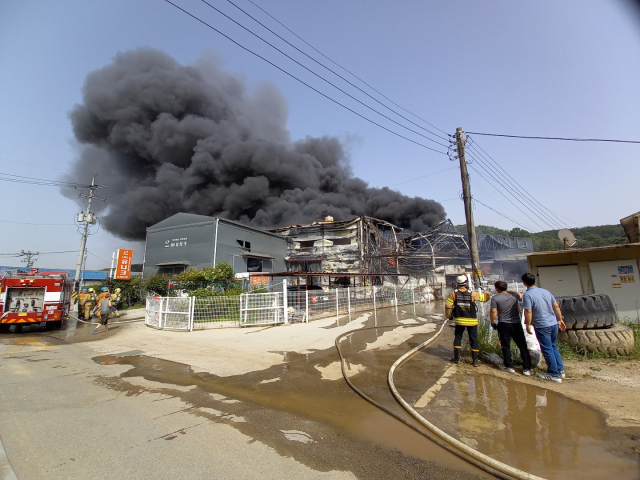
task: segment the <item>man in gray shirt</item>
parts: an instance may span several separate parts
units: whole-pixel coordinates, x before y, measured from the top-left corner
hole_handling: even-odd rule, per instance
[[[504,362],[504,370],[510,373],[515,373],[511,351],[511,339],[513,339],[520,352],[523,362],[523,375],[528,376],[533,375],[531,358],[528,351],[523,327],[521,321],[521,311],[519,305],[521,296],[518,292],[507,292],[507,284],[503,281],[499,281],[495,283],[496,295],[491,297],[491,303],[490,318],[493,325],[497,321],[497,328],[500,340]]]

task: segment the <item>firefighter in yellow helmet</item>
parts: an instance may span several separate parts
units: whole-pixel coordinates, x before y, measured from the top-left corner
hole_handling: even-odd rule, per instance
[[[116,288],[113,294],[111,294],[111,311],[116,315],[114,316],[119,317],[119,313],[116,307],[121,298],[121,288]]]
[[[473,367],[480,365],[479,356],[479,346],[477,336],[478,323],[476,301],[486,302],[490,299],[491,295],[489,291],[483,292],[470,292],[468,288],[468,277],[465,275],[461,275],[456,278],[457,285],[457,289],[451,292],[445,302],[445,314],[447,318],[453,319],[455,324],[454,355],[451,361],[455,363],[460,363],[461,344],[464,331],[467,330],[471,346]]]
[[[96,303],[97,299],[95,294],[95,290],[93,288],[89,288],[87,294],[88,292],[88,297],[85,302],[84,309],[84,320],[90,321],[92,317],[92,311]]]

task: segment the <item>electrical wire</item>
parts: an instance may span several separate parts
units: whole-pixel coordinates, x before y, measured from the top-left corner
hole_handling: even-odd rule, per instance
[[[285,74],[319,94],[334,103],[340,106],[367,121],[399,137],[424,148],[444,155],[447,152],[442,152],[427,146],[419,142],[409,138],[386,127],[374,121],[341,103],[302,80],[259,54],[251,50],[230,37],[208,23],[169,0],[163,0],[167,3],[186,14],[227,39],[242,49],[268,63]],[[425,136],[420,134],[418,135]]]
[[[85,185],[80,184],[76,183],[53,180],[47,179],[43,179],[18,175],[0,172],[0,176],[10,177],[12,178],[4,178],[0,177],[0,180],[5,181],[21,183],[30,183],[35,184],[52,186],[71,187],[85,187]]]
[[[520,226],[526,230],[531,233],[533,231],[530,228],[522,224],[515,220],[500,212],[489,206],[477,199],[477,198],[473,197],[473,200],[488,209],[508,220]]]
[[[460,167],[451,167],[446,169],[435,172],[425,175],[409,180],[395,184],[388,186],[392,187],[408,183],[417,180],[428,177],[445,172],[450,170],[457,169]]]
[[[469,134],[488,136],[524,139],[549,140],[569,141],[582,142],[610,142],[619,143],[640,144],[640,141],[636,140],[605,139],[589,138],[577,138],[555,137],[533,136],[510,135],[504,134],[483,133],[477,132],[465,132]]]
[[[476,157],[471,152],[467,152],[468,157],[469,156],[485,168],[485,172],[495,180],[510,195],[520,204],[529,209],[530,213],[538,218],[540,221],[553,229],[559,228],[554,223],[552,218],[550,222],[548,215],[545,219],[545,213],[540,214],[536,209],[537,207],[529,200],[522,197],[524,196],[509,184],[508,181],[498,178],[500,174],[488,164]],[[543,229],[541,225],[529,217],[535,223]],[[479,170],[473,169],[477,172]]]
[[[496,160],[490,155],[473,139],[471,139],[472,142],[470,147],[473,151],[477,153],[486,159],[487,157],[491,161],[513,181],[533,202],[537,203],[539,207],[545,210],[553,215],[556,219],[560,225],[565,226],[564,222],[559,218],[559,215],[547,208],[525,189],[516,179],[509,175],[507,171],[500,167]],[[567,219],[568,220],[573,222],[573,220]],[[578,221],[573,223],[578,224]]]
[[[300,49],[285,39],[244,10],[231,0],[226,1],[267,30],[284,42],[308,58],[332,73],[376,102],[390,111],[419,128],[426,131],[440,139],[448,141],[448,138],[435,133],[409,119],[396,111],[362,89],[335,71]],[[204,0],[201,1],[213,8],[209,3]],[[448,146],[437,142],[440,146]]]
[[[76,224],[66,223],[38,223],[18,222],[12,221],[0,220],[1,223],[5,223],[16,224],[24,225],[45,226],[73,226]]]
[[[267,15],[297,38],[319,54],[358,80],[397,107],[424,122],[439,131],[445,135],[449,135],[448,133],[427,121],[427,120],[401,106],[395,102],[358,76],[329,57],[320,51],[297,34],[252,0],[246,0],[248,1]]]

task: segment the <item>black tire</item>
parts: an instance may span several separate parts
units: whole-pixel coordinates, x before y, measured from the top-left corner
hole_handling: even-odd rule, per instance
[[[48,321],[50,322],[46,322],[46,328],[47,330],[51,330],[60,329],[62,325],[62,321]]]
[[[635,346],[635,336],[633,331],[630,327],[621,324],[617,324],[609,328],[584,330],[568,330],[564,332],[559,332],[558,341],[567,344],[574,350],[580,352],[588,352],[592,353],[597,352],[622,356],[629,355]]]
[[[0,324],[0,331],[1,333],[5,333],[10,331],[10,324]]]
[[[604,294],[592,294],[590,295],[585,295],[566,297],[558,297],[557,300],[564,318],[567,329],[578,330],[591,329],[609,327],[617,323],[618,319],[615,309],[608,295]]]

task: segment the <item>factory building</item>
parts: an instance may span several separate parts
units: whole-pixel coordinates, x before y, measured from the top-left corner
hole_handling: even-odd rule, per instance
[[[280,272],[286,270],[285,259],[287,252],[287,239],[283,236],[247,226],[231,220],[208,216],[184,213],[178,213],[148,228],[145,246],[144,267],[144,274],[176,274],[190,268],[200,268],[211,267],[224,262],[230,264],[238,274],[250,272]]]

